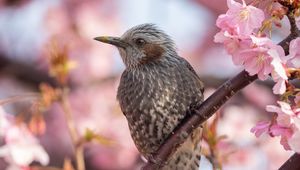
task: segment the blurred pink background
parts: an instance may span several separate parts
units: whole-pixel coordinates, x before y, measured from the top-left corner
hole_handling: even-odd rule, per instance
[[[70,99],[78,130],[83,133],[86,128],[91,129],[113,141],[113,145],[106,145],[95,143],[85,144],[85,159],[88,170],[128,170],[140,168],[143,162],[136,149],[130,136],[126,121],[120,110],[115,96],[118,82],[124,66],[119,56],[117,49],[111,46],[94,41],[94,36],[109,35],[119,36],[129,28],[142,23],[154,23],[169,34],[176,42],[179,54],[190,62],[206,85],[206,97],[210,95],[222,82],[238,73],[241,68],[235,67],[221,45],[213,43],[213,36],[218,31],[215,25],[215,21],[218,15],[225,12],[227,8],[225,0],[125,0],[0,0],[0,95],[1,99],[14,95],[37,91],[39,83],[44,82],[55,84],[53,79],[47,75],[47,55],[49,55],[49,42],[54,36],[57,41],[68,45],[70,58],[77,63],[77,67],[71,73],[69,82],[71,89]],[[278,169],[288,158],[293,153],[285,151],[279,143],[279,139],[265,136],[258,139],[249,131],[257,121],[269,119],[269,115],[265,110],[266,104],[274,104],[276,100],[271,91],[272,81],[261,82],[257,81],[243,90],[221,108],[221,119],[218,125],[218,135],[227,135],[228,137],[220,147],[220,151],[233,150],[232,154],[228,155],[223,165],[225,170],[269,170]],[[38,137],[50,157],[50,166],[62,167],[64,157],[72,157],[71,142],[61,108],[55,105],[45,113],[47,126],[46,133]],[[17,114],[29,105],[22,103],[4,105],[6,112],[13,114]],[[284,24],[280,31],[274,31],[274,41],[278,42],[288,34],[288,27]],[[207,160],[203,159],[201,169],[212,169]],[[2,159],[0,169],[5,169],[6,165]]]

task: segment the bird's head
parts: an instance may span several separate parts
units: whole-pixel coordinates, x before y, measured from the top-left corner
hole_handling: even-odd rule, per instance
[[[125,32],[121,37],[116,37],[104,36],[93,38],[96,40],[106,43],[111,44],[117,47],[119,51],[123,61],[126,66],[130,68],[135,67],[155,61],[162,60],[169,56],[176,56],[175,46],[173,42],[169,36],[152,24],[143,24],[134,27]]]

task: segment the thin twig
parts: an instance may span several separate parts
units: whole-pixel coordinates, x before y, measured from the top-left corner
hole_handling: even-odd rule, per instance
[[[78,145],[79,138],[74,121],[73,115],[71,111],[71,109],[68,98],[68,89],[67,87],[63,87],[62,91],[61,102],[62,107],[64,111],[65,116],[68,128],[71,138],[75,152],[76,165],[77,169],[78,170],[85,170],[84,154],[83,149],[84,149],[82,145]]]
[[[39,93],[24,93],[26,94],[17,95],[8,97],[4,99],[0,99],[0,106],[3,105],[10,103],[16,102],[22,100],[36,99],[40,97],[41,97]]]

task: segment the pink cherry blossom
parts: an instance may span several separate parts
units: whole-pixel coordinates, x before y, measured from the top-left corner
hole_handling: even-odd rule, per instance
[[[283,94],[286,90],[286,80],[281,78],[277,79],[275,79],[273,80],[277,83],[273,86],[273,93],[276,94]]]
[[[232,55],[233,54],[238,50],[241,48],[239,48],[240,44],[240,40],[238,36],[237,35],[233,35],[229,33],[226,30],[225,32],[221,31],[217,33],[214,37],[214,42],[219,43],[223,43],[225,47],[227,52]]]
[[[300,141],[299,143],[300,139],[300,117],[299,119],[298,117],[294,119],[295,123],[295,130],[294,130],[295,132],[294,133],[288,141],[288,143],[291,149],[292,150],[296,152],[300,153]]]
[[[228,0],[227,3],[229,9],[226,14],[222,14],[217,18],[216,25],[222,30],[214,36],[214,41],[220,43],[224,43],[226,49],[228,53],[235,56],[238,52],[246,47],[249,48],[249,40],[250,40],[249,36],[253,34],[254,29],[259,28],[261,24],[264,19],[264,15],[263,11],[255,7],[251,6],[247,6],[243,0],[243,4],[238,3],[232,0]]]
[[[291,148],[289,144],[288,143],[288,138],[284,137],[286,136],[281,136],[280,143],[283,147],[285,150],[291,150]]]
[[[285,102],[278,101],[279,106],[269,105],[266,108],[267,111],[277,113],[277,117],[275,122],[272,125],[269,130],[269,134],[272,136],[278,136],[282,137],[280,142],[286,150],[292,150],[298,152],[300,152],[300,145],[299,141],[300,135],[300,108],[295,107],[291,107],[291,105]]]
[[[240,52],[246,49],[249,49],[251,45],[251,40],[250,38],[246,38],[242,39],[237,35],[232,35],[227,32],[220,32],[216,34],[214,38],[214,41],[219,43],[223,43],[226,50],[228,54],[232,55],[233,58],[232,58],[235,65],[242,65],[243,63],[241,59],[240,61]]]
[[[221,31],[229,31],[229,33],[235,32],[237,34],[241,36],[247,36],[252,34],[254,30],[255,29],[260,27],[264,18],[264,13],[262,10],[250,5],[248,6],[243,0],[243,4],[238,3],[233,0],[227,0],[227,4],[229,9],[226,14],[220,15],[218,19],[217,20],[217,26],[223,30]]]
[[[258,122],[255,127],[251,128],[251,129],[250,131],[255,134],[256,137],[260,137],[263,133],[268,132],[271,124],[271,122],[267,121],[260,121],[262,122]]]
[[[30,133],[25,125],[21,125],[21,126],[14,125],[9,128],[7,132],[5,137],[6,145],[0,147],[0,155],[5,156],[6,159],[11,159],[15,163],[20,166],[28,166],[31,162],[35,160],[40,162],[43,165],[47,165],[49,161],[49,159],[48,155],[35,137]]]
[[[298,109],[293,110],[289,104],[285,102],[278,101],[277,103],[278,103],[280,107],[273,105],[268,105],[266,108],[266,109],[268,112],[272,112],[277,113],[277,124],[283,127],[289,127],[293,126],[294,122],[294,117],[298,117],[297,116],[295,113]]]
[[[242,51],[237,58],[239,59],[239,61],[243,63],[245,67],[245,70],[252,76],[256,74],[257,74],[259,79],[264,80],[265,80],[272,71],[272,68],[270,64],[272,60],[272,59],[267,53],[266,49],[259,47],[257,48],[255,48]]]
[[[217,28],[218,26],[221,30],[220,33],[224,34],[223,33],[231,35],[238,35],[236,27],[235,27],[231,25],[230,26],[229,19],[229,18],[227,14],[223,14],[219,15],[216,21]]]
[[[270,136],[274,137],[275,136],[279,136],[281,137],[280,142],[280,143],[284,148],[286,150],[290,150],[290,147],[288,143],[289,138],[293,135],[293,131],[292,128],[288,127],[284,127],[277,124],[274,124],[270,127],[269,132]]]
[[[271,64],[272,65],[274,70],[273,70],[271,74],[273,79],[276,83],[274,87],[273,88],[273,93],[276,94],[283,94],[286,90],[286,82],[288,79],[285,68],[284,67],[284,61],[281,59],[284,57],[283,52],[280,57],[275,49],[270,49],[268,53],[273,57]]]
[[[297,106],[292,106],[288,103],[280,101],[278,101],[279,106],[271,105],[266,106],[266,111],[276,113],[276,120],[271,122],[260,122],[254,127],[251,130],[252,133],[255,133],[255,136],[258,137],[263,133],[267,133],[272,137],[276,136],[280,136],[281,137],[280,142],[284,149],[288,150],[292,150],[297,152],[300,153],[300,141],[299,143],[300,137],[300,108],[295,107]]]
[[[2,108],[0,106],[0,122],[4,124],[0,124],[0,132],[0,137],[3,137],[5,141],[5,145],[0,146],[0,157],[4,157],[5,160],[13,167],[26,167],[33,161],[39,161],[43,165],[47,165],[49,162],[49,156],[43,148],[39,143],[37,139],[33,136],[27,128],[25,124],[15,124],[12,120],[8,120]]]
[[[276,84],[273,90],[275,94],[280,94],[284,93],[286,89],[285,82],[288,79],[286,73],[284,66],[284,52],[282,48],[278,45],[274,44],[269,38],[265,37],[261,37],[249,36],[249,38],[241,39],[235,35],[231,35],[226,32],[222,33],[221,32],[216,34],[215,38],[215,42],[219,42],[223,43],[228,53],[232,55],[233,62],[237,65],[244,65],[246,71],[251,75],[258,75],[259,79],[264,80],[272,73],[272,76]]]
[[[289,51],[289,55],[287,57],[287,61],[288,59],[287,63],[289,67],[300,68],[300,39],[299,37],[295,39],[290,42]]]
[[[296,151],[294,152],[300,153],[300,141],[299,143],[300,139],[300,131],[296,131],[293,135],[288,141],[288,145],[290,146],[291,150]]]
[[[280,46],[276,46],[275,48],[274,46],[272,50],[271,48],[268,52],[269,55],[272,56],[272,60],[271,65],[272,65],[274,69],[272,73],[272,78],[275,80],[280,78],[286,80],[288,79],[284,65],[283,66],[284,62],[282,59],[284,57],[284,53],[282,48]]]
[[[273,43],[269,38],[265,37],[260,37],[250,36],[253,44],[252,43],[252,48],[247,49],[243,50],[236,56],[235,57],[236,63],[241,63],[245,66],[245,70],[251,75],[253,75],[257,74],[259,78],[259,79],[264,80],[268,77],[269,74],[273,72],[273,71],[277,73],[277,75],[284,76],[286,72],[282,72],[283,68],[278,68],[280,69],[276,68],[282,66],[282,64],[281,57],[284,56],[284,52],[282,48],[280,46],[273,44]]]
[[[287,77],[285,69],[285,63],[286,63],[284,51],[280,46],[275,44],[267,37],[255,37],[255,29],[260,27],[264,19],[264,13],[262,10],[250,5],[248,7],[243,0],[243,4],[238,3],[233,0],[228,0],[227,3],[229,9],[226,14],[223,14],[218,17],[216,24],[222,30],[214,36],[214,41],[216,42],[224,44],[226,50],[232,57],[234,64],[244,66],[246,71],[251,75],[256,75],[257,73],[259,79],[264,80],[271,74],[273,79],[276,83],[273,89],[274,94],[283,94],[286,90],[286,85]]]
[[[289,127],[287,127],[281,126],[277,124],[272,124],[274,125],[270,126],[269,132],[271,136],[280,136],[285,138],[289,138],[291,137],[293,133],[293,129]]]

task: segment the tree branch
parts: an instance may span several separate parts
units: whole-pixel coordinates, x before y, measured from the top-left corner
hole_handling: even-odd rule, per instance
[[[290,157],[279,169],[280,170],[299,170],[300,168],[300,154],[295,153],[295,154]]]
[[[152,156],[152,157],[144,167],[141,168],[144,170],[153,170],[158,169],[166,163],[168,159],[185,140],[182,136],[186,136],[191,134],[193,130],[200,126],[204,122],[209,118],[227,101],[236,93],[257,79],[257,76],[251,76],[245,71],[241,71],[238,75],[227,81],[216,90],[208,99],[204,101],[201,105],[189,118],[185,119],[182,123],[178,125],[169,137],[164,142],[160,147],[155,155]],[[278,44],[284,49],[286,55],[288,54],[290,41],[299,36],[299,31],[295,23],[295,18],[290,14],[288,14],[288,18],[291,24],[291,34]],[[300,158],[295,156],[299,161]]]

